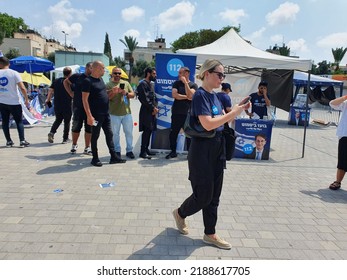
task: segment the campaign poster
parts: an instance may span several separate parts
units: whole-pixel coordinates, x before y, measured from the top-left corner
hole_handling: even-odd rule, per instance
[[[273,124],[273,120],[265,120],[259,119],[255,120],[249,119],[244,119],[240,118],[235,120],[235,132],[236,136],[234,158],[242,158],[260,160],[269,160],[270,151],[271,137]]]
[[[190,69],[190,75],[189,79],[194,82],[195,80],[196,56],[168,53],[156,53],[156,68],[157,78],[155,84],[155,90],[158,101],[158,107],[159,111],[157,117],[157,130],[153,134],[151,145],[151,149],[158,149],[169,150],[169,136],[171,124],[171,108],[174,100],[172,97],[172,85],[178,78],[178,73],[181,67],[185,66]],[[181,135],[177,136],[181,138]]]
[[[306,109],[304,108],[292,106],[291,105],[290,109],[288,121],[288,124],[293,125],[300,126],[304,126],[305,124],[306,118]],[[309,126],[310,110],[310,108],[308,108],[307,111],[307,123],[306,125]]]

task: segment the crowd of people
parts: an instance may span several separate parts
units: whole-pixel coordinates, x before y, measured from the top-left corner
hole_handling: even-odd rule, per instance
[[[219,202],[223,184],[223,177],[226,161],[231,159],[234,147],[235,136],[233,122],[244,110],[248,116],[263,119],[267,116],[267,109],[271,104],[267,81],[260,81],[257,92],[253,93],[243,102],[233,105],[229,94],[232,90],[230,84],[223,82],[225,77],[223,64],[219,60],[209,59],[203,63],[197,76],[203,84],[199,87],[189,79],[191,70],[186,67],[179,68],[178,79],[172,86],[172,94],[173,102],[169,137],[170,151],[166,157],[168,160],[177,157],[177,136],[184,127],[187,117],[192,118],[207,131],[214,131],[213,137],[195,136],[187,140],[189,178],[193,193],[183,201],[172,213],[179,233],[188,234],[189,230],[186,218],[202,210],[204,229],[203,241],[222,249],[231,249],[231,244],[221,238],[216,232]],[[140,158],[149,159],[156,154],[149,149],[151,136],[157,127],[157,115],[159,111],[154,85],[156,78],[156,69],[149,67],[144,70],[144,78],[138,85],[135,93],[129,82],[121,78],[121,69],[116,66],[112,69],[110,80],[106,85],[102,77],[105,73],[105,67],[101,60],[87,63],[84,73],[72,74],[71,68],[65,67],[63,71],[64,77],[55,80],[49,88],[46,104],[50,105],[54,96],[55,120],[48,134],[48,142],[53,144],[58,127],[64,122],[62,144],[68,143],[71,118],[72,120],[72,144],[70,152],[74,155],[77,151],[80,133],[84,125],[84,148],[83,153],[92,156],[91,164],[99,168],[104,164],[99,160],[98,141],[102,128],[110,156],[109,164],[125,163],[127,161],[121,157],[122,150],[120,140],[121,126],[124,133],[126,142],[125,155],[128,159],[135,159],[133,148],[133,121],[131,109],[131,101],[136,95],[141,104],[139,115],[139,131],[142,132]],[[17,71],[9,69],[9,60],[2,56],[0,60],[0,111],[2,119],[2,127],[7,147],[12,147],[14,143],[10,135],[9,124],[10,114],[15,119],[21,148],[31,145],[25,140],[22,110],[19,94],[23,97],[25,106],[29,106],[27,91]],[[339,141],[336,179],[328,188],[338,191],[347,169],[347,97],[343,96],[330,102],[331,107],[343,111],[337,131]],[[264,148],[267,141],[265,134],[256,134],[255,139],[255,148],[247,157],[254,159],[268,159],[269,151]],[[223,89],[216,94],[215,89]]]

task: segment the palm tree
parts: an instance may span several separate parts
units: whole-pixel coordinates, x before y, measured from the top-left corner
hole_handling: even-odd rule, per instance
[[[347,51],[347,48],[345,48],[341,47],[341,48],[332,49],[332,52],[334,59],[336,67],[335,71],[338,71],[339,69],[339,65],[342,60],[344,56]]]
[[[136,48],[138,44],[138,43],[134,37],[130,36],[124,36],[124,41],[123,39],[119,39],[125,46],[129,51],[130,52],[129,61],[129,67],[130,65],[129,72],[129,82],[131,82],[132,70],[134,64],[134,60],[133,53]]]
[[[290,48],[283,43],[283,46],[281,47],[279,47],[279,51],[280,55],[285,56],[290,56]]]

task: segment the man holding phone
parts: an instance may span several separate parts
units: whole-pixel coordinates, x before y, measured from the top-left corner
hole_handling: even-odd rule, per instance
[[[267,92],[268,87],[268,83],[265,81],[261,81],[258,86],[258,92],[253,93],[249,95],[251,99],[251,114],[248,110],[245,110],[246,114],[251,118],[253,118],[255,114],[261,119],[265,116],[267,116],[267,107],[271,105],[270,97],[269,96]]]
[[[115,150],[119,157],[121,156],[120,133],[120,129],[122,124],[125,136],[126,142],[126,156],[131,159],[134,159],[135,157],[133,153],[133,121],[131,113],[130,104],[130,99],[134,98],[135,95],[131,86],[127,81],[121,79],[121,69],[117,67],[114,67],[111,72],[111,78],[106,87],[110,102],[109,105],[113,135]]]

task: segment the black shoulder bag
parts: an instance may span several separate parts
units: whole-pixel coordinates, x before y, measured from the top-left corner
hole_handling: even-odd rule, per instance
[[[198,118],[199,117],[194,116],[192,110],[192,106],[188,111],[186,119],[184,125],[183,129],[186,136],[186,137],[190,138],[194,137],[207,138],[211,138],[215,137],[216,132],[215,129],[209,131],[204,128],[201,124]]]

